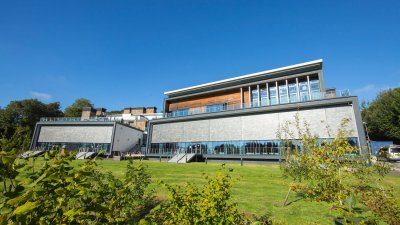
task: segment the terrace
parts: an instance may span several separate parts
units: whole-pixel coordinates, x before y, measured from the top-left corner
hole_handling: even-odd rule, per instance
[[[276,105],[280,105],[297,103],[302,102],[317,101],[319,100],[346,97],[350,96],[350,93],[348,89],[340,90],[332,89],[328,89],[324,92],[320,92],[312,91],[304,93],[297,91],[292,94],[290,90],[286,90],[284,94],[277,94],[273,96],[271,94],[269,97],[261,91],[256,89],[258,91],[252,94],[250,102],[232,101],[221,103],[222,102],[217,102],[210,104],[199,106],[198,107],[184,108],[165,113],[165,118],[178,117],[182,117],[199,114],[208,113],[212,113],[224,111],[228,111],[253,108],[266,107]]]

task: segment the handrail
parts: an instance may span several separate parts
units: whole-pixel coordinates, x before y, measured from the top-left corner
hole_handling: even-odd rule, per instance
[[[277,98],[275,103],[267,99],[263,99],[259,102],[249,102],[243,103],[236,101],[220,102],[216,102],[213,104],[210,103],[207,105],[189,108],[182,108],[165,114],[165,117],[169,118],[172,117],[181,117],[198,114],[206,113],[210,113],[224,111],[228,111],[240,109],[261,107],[275,105],[291,103],[304,102],[326,99],[341,97],[347,97],[351,95],[348,89],[340,90],[322,92],[311,92],[311,95],[307,94],[308,95],[299,95],[301,96],[296,95],[294,100],[291,101],[291,96],[285,95],[287,102],[282,103],[278,103]],[[214,110],[209,107],[215,104],[223,104],[223,107],[218,108],[218,110]]]

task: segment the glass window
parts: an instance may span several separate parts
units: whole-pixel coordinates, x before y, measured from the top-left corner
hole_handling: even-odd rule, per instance
[[[319,80],[317,79],[314,79],[310,80],[310,85],[311,95],[312,99],[321,99],[321,95],[320,91],[321,92],[319,84]]]
[[[171,116],[174,117],[187,116],[189,112],[189,109],[182,109],[174,111],[171,112]]]
[[[227,106],[226,108],[227,104],[225,103],[221,104],[216,104],[207,106],[206,109],[207,112],[217,112],[226,110]]]
[[[298,102],[297,90],[297,86],[296,83],[290,83],[288,84],[289,94],[289,101],[292,102]]]
[[[279,85],[279,92],[280,102],[281,104],[288,103],[287,87],[286,84],[283,84]]]
[[[258,90],[259,89],[255,88],[251,90],[251,101],[252,107],[258,107]]]
[[[261,87],[260,89],[261,105],[262,106],[266,106],[268,105],[267,92],[266,87]]]
[[[310,99],[309,96],[308,88],[308,84],[307,80],[303,80],[299,82],[299,86],[300,98],[301,101],[308,101]]]
[[[273,105],[278,104],[277,99],[277,90],[276,86],[271,85],[269,88],[269,90],[270,104]]]

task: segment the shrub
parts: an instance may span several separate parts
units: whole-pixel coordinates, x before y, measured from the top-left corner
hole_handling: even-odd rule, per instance
[[[42,168],[38,171],[28,173],[28,182],[24,184],[25,189],[7,193],[5,198],[0,203],[0,224],[14,223],[21,224],[94,224],[102,223],[115,224],[137,223],[140,219],[150,208],[152,204],[152,196],[148,189],[150,178],[143,165],[134,165],[132,161],[129,162],[124,180],[117,179],[110,173],[103,173],[97,169],[96,159],[88,161],[77,168],[72,167],[70,163],[74,156],[59,155],[52,152],[45,155],[46,160]],[[28,166],[25,171],[29,170]]]
[[[158,207],[151,211],[150,215],[145,218],[147,219],[141,222],[144,224],[180,224],[184,225],[201,224],[245,224],[247,222],[243,215],[238,210],[236,204],[231,202],[231,189],[233,184],[231,174],[232,170],[227,170],[223,164],[220,170],[214,177],[206,177],[206,184],[200,188],[191,183],[187,183],[184,187],[176,187],[165,184],[169,191],[169,200],[164,204],[159,205]]]

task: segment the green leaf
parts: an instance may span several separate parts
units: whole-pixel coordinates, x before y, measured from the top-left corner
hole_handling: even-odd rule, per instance
[[[352,211],[352,209],[355,205],[356,203],[356,199],[354,195],[354,193],[351,193],[346,199],[347,204],[349,211]]]
[[[27,202],[24,204],[18,207],[14,210],[13,215],[21,215],[26,214],[30,212],[35,209],[35,208],[39,206],[39,202],[37,201],[35,202]]]
[[[49,152],[46,152],[44,156],[44,157],[46,160],[50,160],[50,157]]]

